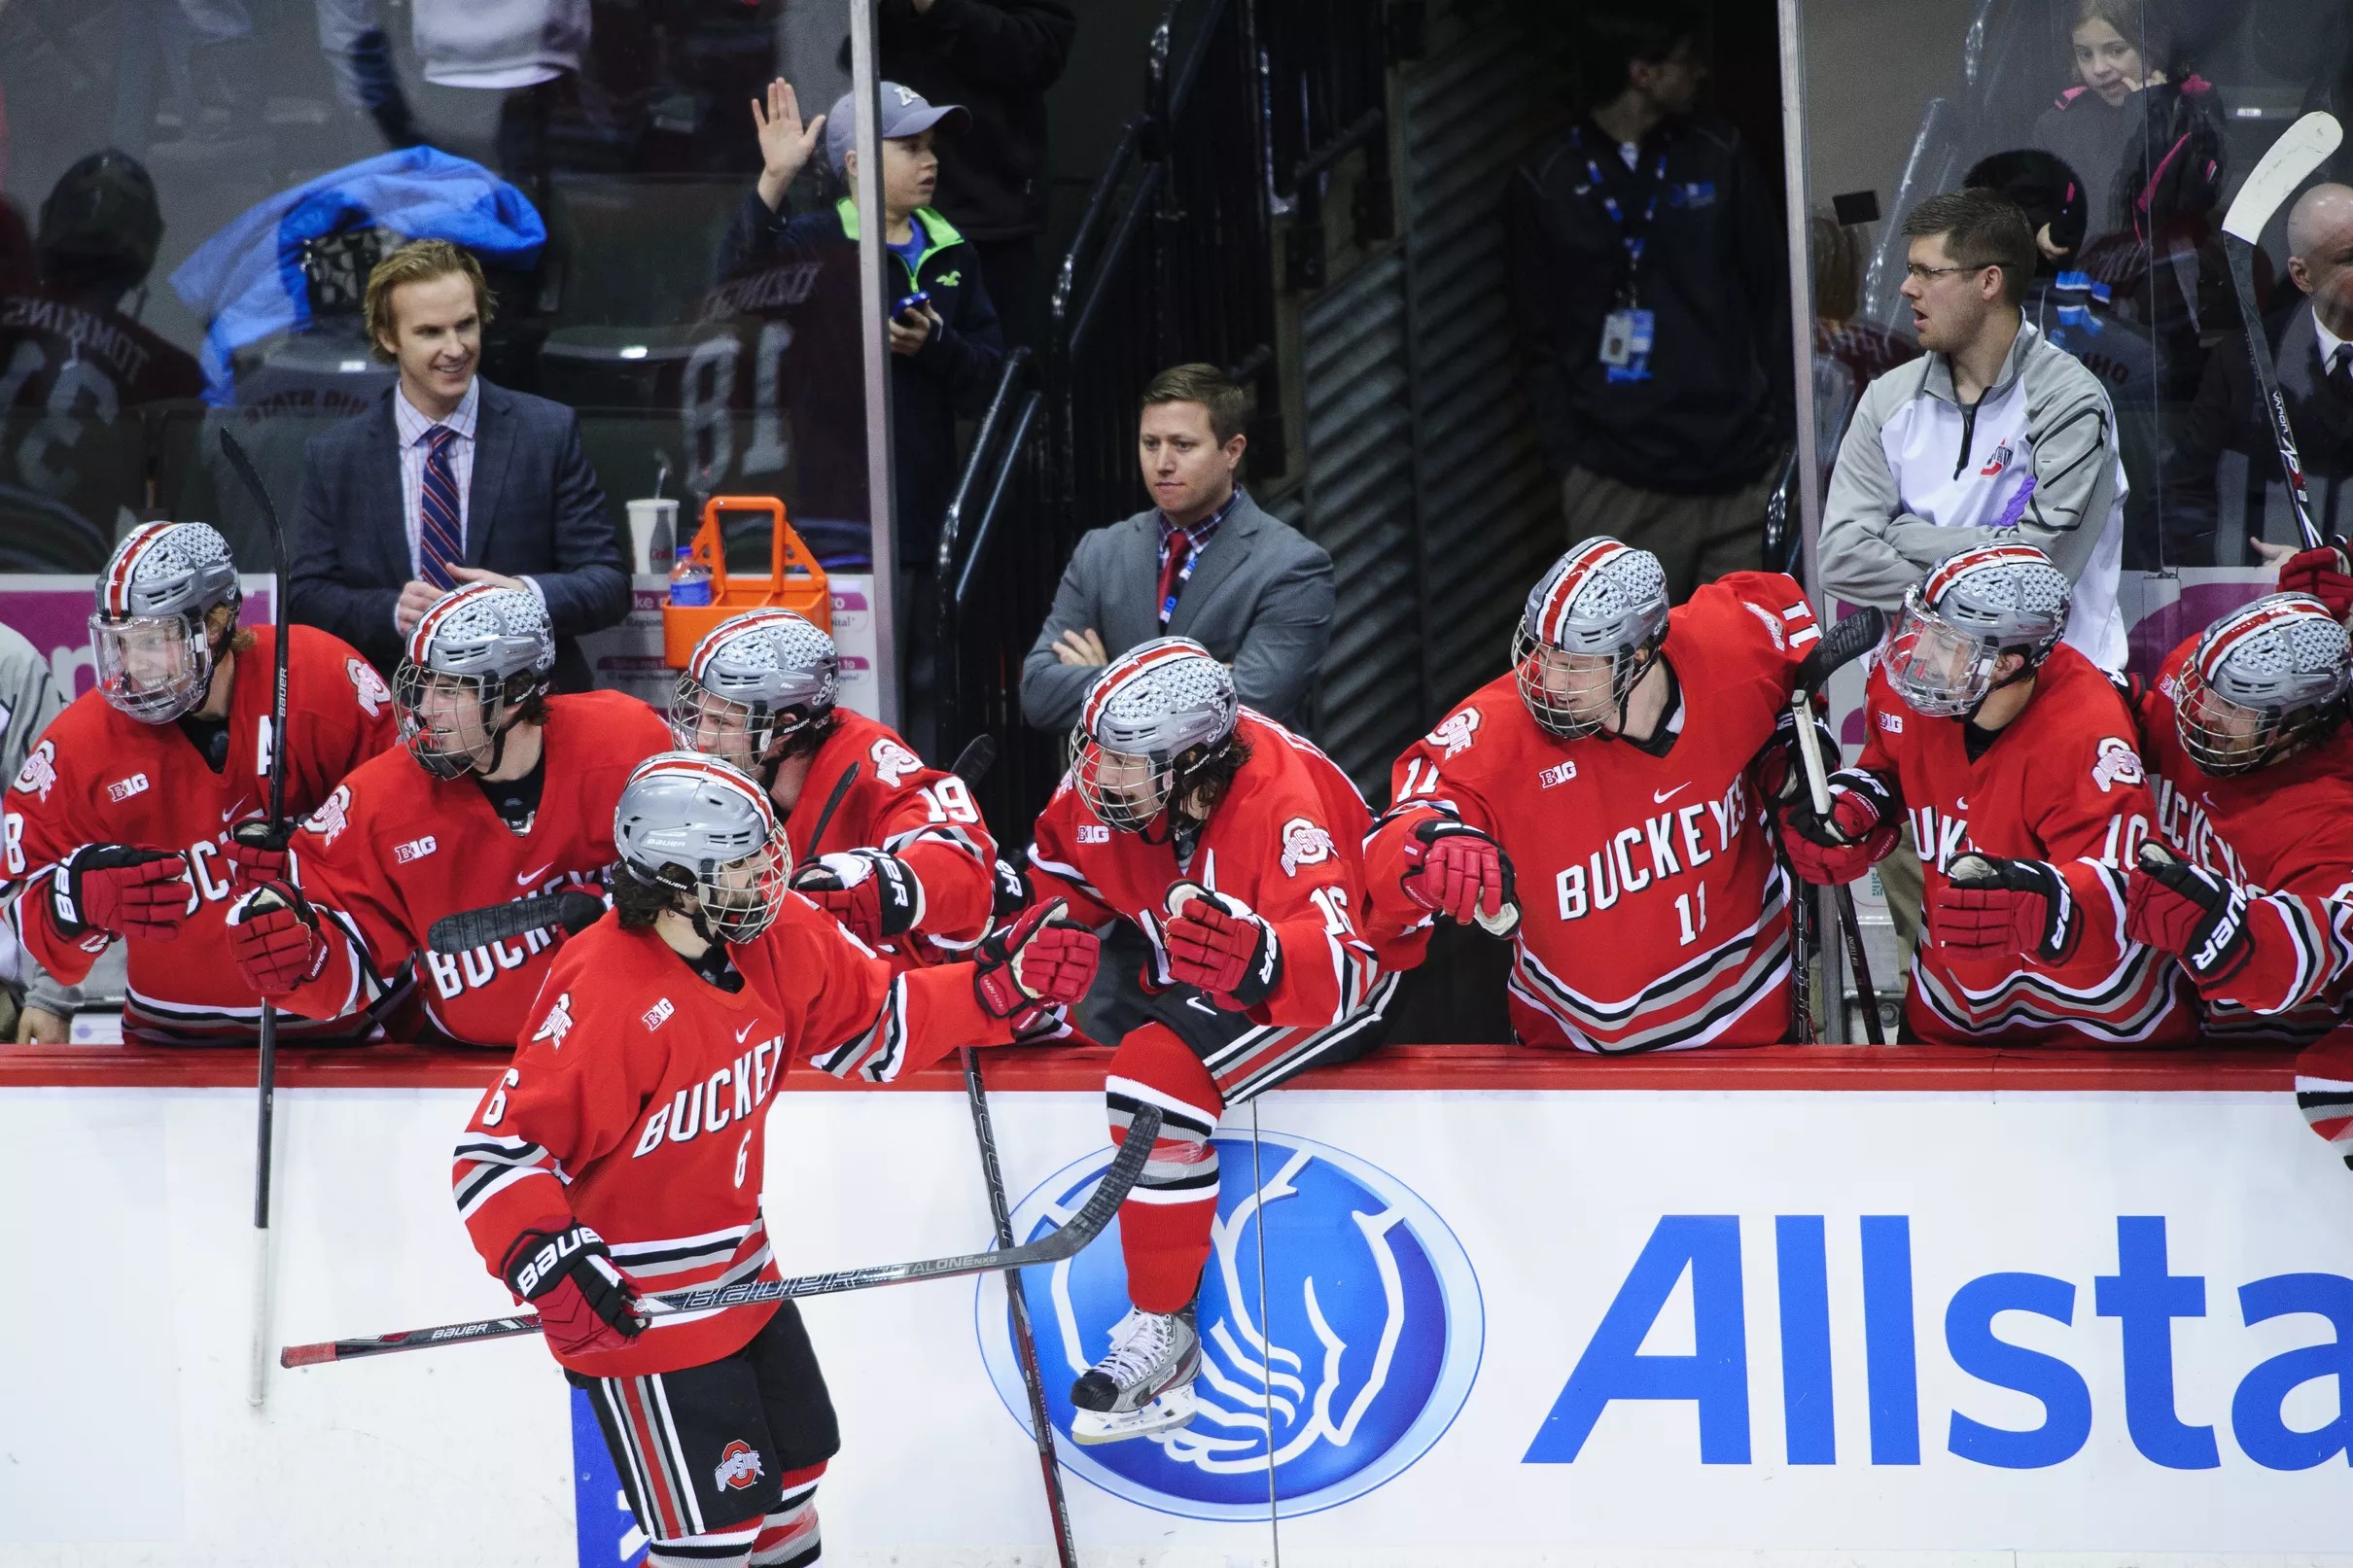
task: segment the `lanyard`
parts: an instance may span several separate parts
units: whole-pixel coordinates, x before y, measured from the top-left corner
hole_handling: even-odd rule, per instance
[[[1184,530],[1176,530],[1163,542],[1161,573],[1163,587],[1159,615],[1160,628],[1165,631],[1170,624],[1183,586],[1188,582],[1204,552],[1202,547],[1194,542],[1191,534]],[[1184,540],[1187,553],[1181,565],[1172,576],[1170,569],[1176,541],[1180,538]]]
[[[1667,168],[1667,149],[1662,145],[1651,173],[1650,192],[1638,227],[1631,226],[1621,205],[1609,190],[1601,168],[1586,146],[1581,128],[1571,127],[1572,143],[1585,159],[1591,188],[1599,194],[1603,209],[1620,230],[1621,242],[1628,261],[1623,294],[1632,298],[1634,281],[1665,185]]]

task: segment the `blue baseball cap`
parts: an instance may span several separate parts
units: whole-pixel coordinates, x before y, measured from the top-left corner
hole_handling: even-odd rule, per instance
[[[887,80],[879,84],[881,140],[911,138],[927,129],[943,125],[952,130],[965,130],[971,121],[968,111],[962,105],[934,106],[914,89]],[[856,143],[852,94],[846,92],[835,102],[825,121],[825,152],[829,166],[837,178],[844,176],[847,156]]]

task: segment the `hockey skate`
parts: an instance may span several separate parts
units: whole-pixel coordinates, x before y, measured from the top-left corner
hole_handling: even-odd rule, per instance
[[[1074,1382],[1071,1396],[1074,1409],[1071,1434],[1075,1443],[1092,1446],[1123,1441],[1182,1427],[1195,1418],[1196,1401],[1192,1384],[1202,1357],[1193,1306],[1176,1314],[1159,1314],[1133,1308],[1111,1331],[1111,1351]]]

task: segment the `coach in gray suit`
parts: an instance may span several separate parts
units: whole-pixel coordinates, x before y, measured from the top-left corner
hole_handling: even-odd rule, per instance
[[[1106,664],[1128,649],[1164,634],[1191,637],[1231,667],[1242,702],[1285,724],[1298,721],[1330,637],[1334,604],[1333,567],[1327,552],[1253,504],[1234,477],[1246,444],[1247,394],[1213,366],[1191,363],[1161,372],[1142,394],[1139,432],[1140,465],[1155,507],[1085,535],[1072,554],[1045,623],[1024,664],[1021,702],[1033,727],[1060,732],[1076,723],[1086,694]]]

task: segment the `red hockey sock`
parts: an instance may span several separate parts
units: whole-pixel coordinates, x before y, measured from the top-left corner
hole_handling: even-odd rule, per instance
[[[1210,1138],[1224,1102],[1212,1077],[1188,1046],[1163,1025],[1147,1024],[1128,1034],[1115,1055],[1106,1081],[1113,1138],[1123,1137],[1136,1109],[1146,1104],[1159,1108],[1164,1120],[1142,1178],[1120,1210],[1121,1240],[1132,1303],[1147,1312],[1174,1313],[1190,1302],[1209,1255],[1217,1198],[1217,1160]]]

